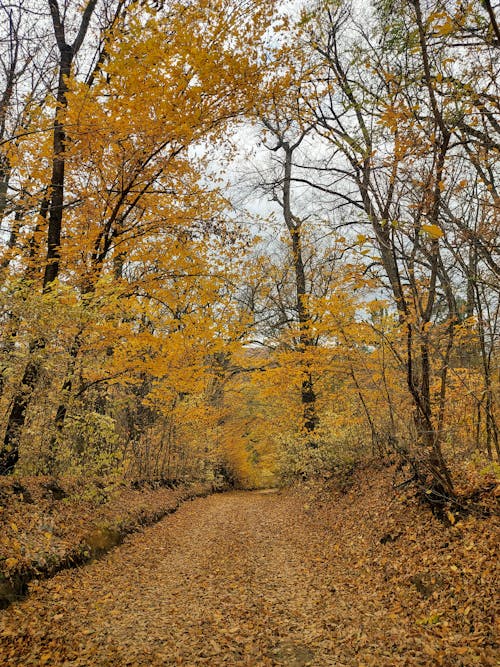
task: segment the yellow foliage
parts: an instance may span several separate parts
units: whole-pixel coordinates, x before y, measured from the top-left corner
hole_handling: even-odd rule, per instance
[[[422,224],[422,229],[431,239],[436,240],[442,237],[444,233],[441,228],[437,225],[433,224]]]

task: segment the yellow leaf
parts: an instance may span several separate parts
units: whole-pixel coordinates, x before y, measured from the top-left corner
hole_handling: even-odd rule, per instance
[[[423,225],[422,226],[422,230],[426,233],[433,239],[437,239],[441,238],[444,234],[440,227],[438,225],[432,224],[425,224]]]
[[[453,32],[455,27],[452,19],[448,14],[444,23],[436,26],[435,30],[439,36],[444,36],[448,35]]]
[[[437,624],[440,622],[441,614],[439,613],[434,613],[427,617],[417,620],[417,625],[428,626],[432,626]]]
[[[18,561],[18,559],[16,558],[10,557],[12,558],[7,558],[5,561],[5,566],[8,568],[6,569],[11,569],[17,565]]]
[[[14,522],[10,523],[10,525],[11,529],[15,532],[18,532],[18,529],[17,524],[16,524]]]

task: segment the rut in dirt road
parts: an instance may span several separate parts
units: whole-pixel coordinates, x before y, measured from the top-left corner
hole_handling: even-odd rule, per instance
[[[354,521],[343,537],[327,526],[314,525],[298,495],[284,493],[234,492],[188,502],[174,515],[132,537],[106,557],[82,569],[61,573],[50,581],[39,583],[28,599],[2,613],[0,660],[1,665],[68,665],[85,666],[164,665],[254,667],[280,665],[288,667],[362,665],[460,665],[469,662],[435,662],[426,651],[424,638],[400,628],[407,621],[390,612],[395,607],[390,595],[382,599],[373,579],[383,575],[371,567],[357,566],[353,559],[368,548],[368,537],[362,535]]]

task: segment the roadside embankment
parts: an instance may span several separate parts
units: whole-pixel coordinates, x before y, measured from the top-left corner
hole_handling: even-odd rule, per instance
[[[207,495],[216,490],[211,483],[172,484],[162,481],[108,486],[100,480],[89,484],[74,479],[30,478],[7,478],[0,480],[0,608],[4,608],[26,594],[28,583],[33,580],[47,578],[64,569],[84,564],[105,553],[123,541],[124,537],[154,523],[177,510],[182,503],[193,498]]]

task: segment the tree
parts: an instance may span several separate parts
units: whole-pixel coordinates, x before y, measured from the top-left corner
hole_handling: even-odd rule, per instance
[[[288,120],[282,122],[277,118],[270,120],[264,118],[263,123],[275,141],[275,145],[271,147],[271,151],[283,153],[282,172],[275,182],[262,184],[271,190],[273,201],[277,202],[282,211],[283,219],[290,238],[291,248],[291,256],[294,274],[294,284],[295,298],[294,309],[297,318],[298,334],[296,345],[296,349],[300,354],[307,356],[308,349],[314,346],[315,342],[311,332],[311,315],[309,305],[309,294],[304,263],[303,235],[302,231],[304,220],[294,213],[292,200],[293,164],[294,154],[300,146],[312,128],[306,128],[297,132],[297,136],[289,141],[288,135],[293,123]],[[303,408],[303,422],[306,432],[312,434],[318,423],[318,417],[315,404],[316,400],[312,373],[305,361],[301,385],[301,401]],[[309,445],[314,446],[314,440],[312,435]]]
[[[427,453],[421,462],[423,486],[435,486],[436,496],[452,493],[452,481],[442,450],[448,378],[455,349],[456,328],[462,319],[454,284],[467,263],[456,261],[459,251],[450,243],[451,237],[446,224],[466,183],[458,176],[468,153],[464,148],[463,136],[457,141],[457,129],[475,125],[464,121],[463,111],[478,103],[469,98],[467,104],[447,71],[448,41],[467,32],[467,22],[474,18],[483,29],[489,30],[480,13],[472,14],[473,9],[457,9],[454,17],[434,6],[423,11],[419,1],[375,3],[367,21],[348,3],[319,3],[314,11],[303,15],[300,25],[317,67],[316,92],[306,103],[304,117],[315,124],[323,142],[331,146],[327,165],[316,168],[316,189],[324,192],[325,172],[340,185],[338,198],[351,204],[353,212],[361,208],[365,217],[354,216],[353,225],[368,222],[393,301],[406,342],[405,361],[408,389],[413,400],[419,440]],[[472,132],[489,146],[494,145],[484,132]],[[482,106],[491,136],[491,111]],[[487,241],[483,247],[485,263],[491,265]],[[435,378],[439,381],[438,398],[432,396]],[[491,49],[491,38],[484,37],[485,51]],[[348,181],[355,185],[358,196],[347,186]],[[478,256],[470,252],[469,265]],[[455,104],[461,108],[451,112],[450,107]],[[470,226],[460,217],[462,228]]]
[[[57,95],[54,100],[53,145],[50,151],[51,170],[32,170],[28,179],[40,178],[39,192],[44,192],[34,232],[38,240],[46,224],[48,246],[42,285],[43,291],[58,294],[57,277],[76,291],[84,309],[103,299],[110,271],[121,284],[125,300],[139,288],[148,295],[141,303],[157,298],[161,279],[177,276],[182,281],[184,255],[198,252],[198,239],[224,234],[223,200],[215,190],[202,186],[194,147],[221,139],[225,126],[254,101],[253,89],[263,74],[259,37],[267,28],[272,6],[249,8],[237,2],[221,0],[217,5],[174,3],[155,12],[146,10],[120,2],[105,6],[105,40],[95,45],[97,63],[85,78],[73,67],[98,4],[92,0],[83,8],[72,44],[68,44],[68,30],[56,1],[50,0],[49,6],[56,44],[60,55]],[[10,472],[17,461],[19,439],[42,366],[42,356],[48,354],[43,337],[30,342],[29,359],[8,419],[2,457],[2,472]],[[66,416],[65,398],[73,391],[73,379],[79,353],[88,332],[84,325],[70,346],[67,375],[62,385],[63,402],[56,408],[56,431],[61,434]],[[24,149],[28,164],[35,164],[37,153],[46,165],[47,142],[35,145],[29,132],[21,138],[18,153]],[[168,264],[162,253],[172,242],[178,252]],[[137,266],[145,266],[142,276],[135,277]],[[30,262],[41,262],[37,248]],[[184,37],[189,33],[197,37],[189,42]],[[44,111],[37,121],[44,122]]]

